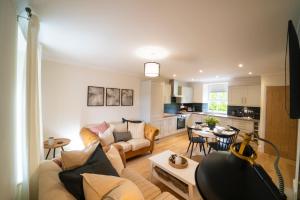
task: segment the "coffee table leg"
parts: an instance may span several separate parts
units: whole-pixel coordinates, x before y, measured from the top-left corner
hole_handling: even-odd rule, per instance
[[[49,154],[51,150],[51,148],[49,148],[49,149],[46,156],[46,161],[48,158]]]
[[[53,158],[55,158],[55,152],[56,148],[54,148],[53,151]]]
[[[194,189],[192,185],[188,185],[189,195],[189,200],[194,200]]]

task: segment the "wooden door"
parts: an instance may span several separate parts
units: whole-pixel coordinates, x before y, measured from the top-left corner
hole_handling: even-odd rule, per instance
[[[271,86],[267,87],[266,102],[266,121],[265,134],[265,138],[270,141],[275,145],[276,145],[279,150],[282,157],[287,158],[292,160],[296,160],[297,138],[297,120],[290,119],[285,108],[285,86]],[[274,151],[271,146],[265,143],[265,152],[274,155]]]

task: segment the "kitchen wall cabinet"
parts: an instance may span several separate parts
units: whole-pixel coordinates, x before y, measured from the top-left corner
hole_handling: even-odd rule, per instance
[[[228,92],[228,105],[235,106],[243,106],[256,107],[260,107],[260,85],[256,85],[254,86],[230,86]]]
[[[164,104],[170,104],[171,102],[171,84],[169,83],[163,83],[163,90],[164,100]]]
[[[192,103],[193,101],[193,88],[191,87],[183,86],[182,89],[182,94],[183,98],[182,96],[182,102],[180,103]]]

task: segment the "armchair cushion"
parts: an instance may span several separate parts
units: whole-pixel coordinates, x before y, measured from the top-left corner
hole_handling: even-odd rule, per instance
[[[120,145],[122,147],[124,152],[128,152],[128,151],[132,150],[132,148],[131,144],[127,142],[122,141],[120,142],[114,143]]]
[[[120,175],[123,169],[124,169],[124,165],[121,157],[118,150],[115,146],[111,145],[110,149],[106,152],[106,155],[110,161],[113,167],[115,168],[119,175]]]
[[[145,147],[149,147],[150,145],[150,141],[147,139],[130,139],[132,140],[128,140],[127,143],[131,144],[131,147],[132,151],[135,151]]]

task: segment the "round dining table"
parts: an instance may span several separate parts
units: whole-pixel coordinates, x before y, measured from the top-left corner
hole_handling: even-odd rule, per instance
[[[209,127],[197,126],[191,126],[190,128],[194,129],[193,130],[193,134],[206,138],[214,138],[212,139],[216,138],[216,136],[213,131],[214,130],[210,130]],[[222,130],[223,128],[223,131],[217,134],[232,135],[236,133],[234,130],[226,130],[225,127],[217,126],[216,125],[216,129]]]

